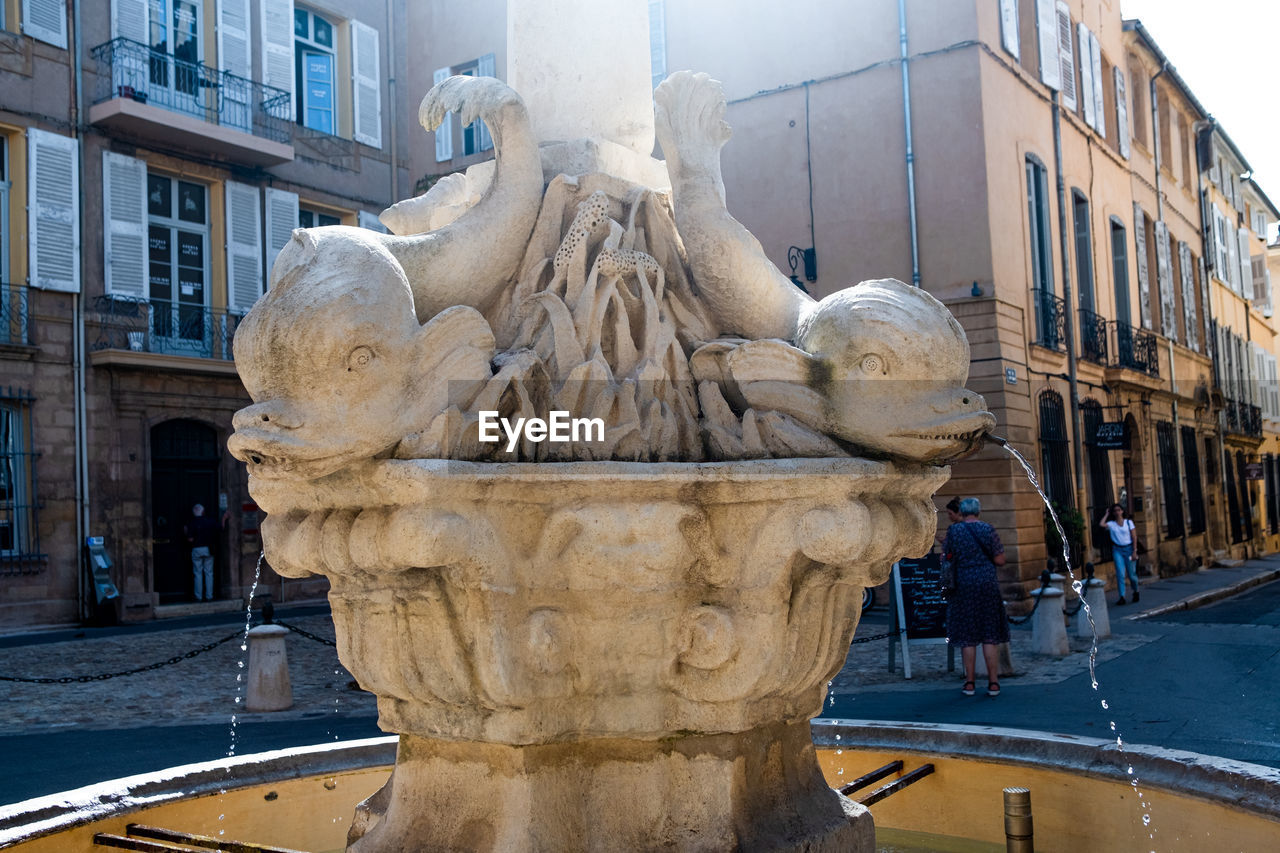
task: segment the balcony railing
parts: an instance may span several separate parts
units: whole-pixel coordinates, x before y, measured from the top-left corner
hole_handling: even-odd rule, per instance
[[[125,38],[117,38],[92,48],[91,56],[110,71],[99,75],[94,104],[121,97],[153,105],[278,142],[289,143],[292,132],[292,98],[288,92],[195,62],[191,62]]]
[[[21,284],[0,283],[0,344],[11,344],[26,345],[30,344],[29,305],[28,288]]]
[[[1241,435],[1257,438],[1261,438],[1263,419],[1260,407],[1251,405],[1244,401],[1239,401],[1224,397],[1224,406],[1225,426],[1226,432]]]
[[[1081,342],[1081,358],[1102,365],[1106,365],[1108,361],[1107,330],[1107,322],[1103,317],[1088,309],[1079,309]]]
[[[98,334],[92,346],[93,350],[116,349],[213,359],[232,360],[234,335],[243,315],[230,312],[165,300],[147,300],[108,295],[95,299],[95,308],[99,316]]]
[[[1111,321],[1110,325],[1114,333],[1112,338],[1113,352],[1112,366],[1136,370],[1154,377],[1159,377],[1158,360],[1158,339],[1155,334],[1119,321]]]
[[[1066,309],[1065,301],[1049,291],[1033,287],[1032,292],[1036,323],[1034,343],[1043,347],[1056,350],[1064,350],[1066,343],[1065,327]]]

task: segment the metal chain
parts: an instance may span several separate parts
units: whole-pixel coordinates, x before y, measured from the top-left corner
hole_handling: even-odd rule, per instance
[[[1008,622],[1013,625],[1022,625],[1029,621],[1034,615],[1044,597],[1043,593],[1051,584],[1048,571],[1041,574],[1042,586],[1039,595],[1035,596],[1036,600],[1033,605],[1032,610],[1023,617],[1016,618],[1006,615]]]
[[[881,634],[865,637],[855,639],[851,641],[851,645],[868,643],[888,638],[898,634],[901,632],[889,632]]]
[[[90,675],[32,678],[0,675],[0,681],[39,684],[58,684],[87,683],[132,675],[155,670],[190,659],[230,641],[244,636],[244,631],[237,631],[222,638],[182,654],[176,655],[166,660],[119,672]]]
[[[292,625],[283,622],[278,619],[273,623],[281,626],[308,639],[333,647],[337,646],[336,640],[331,640],[314,634]]]

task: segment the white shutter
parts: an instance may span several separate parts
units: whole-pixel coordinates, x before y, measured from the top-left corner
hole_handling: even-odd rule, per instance
[[[1278,382],[1277,369],[1277,356],[1268,354],[1268,371],[1269,397],[1271,412],[1273,418],[1280,418],[1280,382]]]
[[[1152,329],[1152,319],[1150,310],[1148,266],[1144,217],[1140,204],[1134,203],[1134,219],[1135,253],[1137,264],[1139,299],[1140,305],[1140,321],[1142,328]]]
[[[1267,259],[1265,254],[1251,255],[1252,298],[1253,304],[1265,313],[1271,312],[1269,278],[1267,266]]]
[[[275,258],[290,240],[294,229],[299,226],[299,198],[296,193],[268,187],[265,192],[266,279],[269,283]]]
[[[362,210],[357,212],[357,222],[359,227],[381,233],[388,233],[387,228],[382,223],[378,215],[367,211]]]
[[[1238,261],[1240,268],[1240,293],[1247,299],[1252,299],[1253,293],[1253,279],[1250,258],[1250,230],[1242,225],[1238,230],[1237,235],[1239,248]]]
[[[1064,0],[1058,0],[1056,9],[1061,75],[1061,93],[1063,107],[1073,111],[1077,108],[1077,94],[1072,32],[1069,7]]]
[[[1235,266],[1232,260],[1234,240],[1229,233],[1225,217],[1220,208],[1216,204],[1212,206],[1213,216],[1213,225],[1215,232],[1215,244],[1217,251],[1215,272],[1220,281],[1235,289],[1233,284],[1234,276],[1232,271]]]
[[[1228,283],[1233,291],[1243,296],[1243,292],[1240,277],[1239,252],[1239,242],[1223,215],[1221,222],[1224,232],[1224,238],[1223,242],[1227,250],[1226,264],[1222,278]]]
[[[80,262],[79,193],[77,164],[79,148],[78,140],[29,127],[27,132],[28,190],[29,283],[32,287],[70,292],[80,292]]]
[[[665,17],[665,0],[649,0],[649,30],[651,65],[651,84],[654,89],[666,76]],[[1013,52],[1016,56],[1016,42]]]
[[[1190,247],[1186,242],[1180,242],[1178,247],[1179,253],[1179,266],[1185,329],[1188,345],[1195,351],[1200,352],[1200,343],[1197,331],[1197,314],[1196,299]]]
[[[263,83],[288,92],[287,109],[281,111],[279,116],[291,120],[296,120],[295,88],[294,11],[293,0],[261,0],[261,31]]]
[[[250,0],[217,0],[217,34],[218,66],[220,70],[248,80],[253,78],[250,50]],[[249,87],[244,85],[226,85],[220,91],[220,120],[222,124],[250,131],[252,127],[252,107],[249,96]]]
[[[146,45],[150,44],[148,0],[112,0],[112,38],[126,38]]]
[[[378,30],[353,19],[350,23],[352,50],[354,131],[353,136],[358,141],[375,148],[381,148],[382,143],[380,54]]]
[[[1018,0],[999,0],[999,11],[1001,19],[1001,37],[1002,47],[1016,59],[1020,58],[1018,8]]]
[[[1096,121],[1095,127],[1100,136],[1106,137],[1105,103],[1104,92],[1105,82],[1103,78],[1100,45],[1095,34],[1089,32],[1089,48],[1092,70],[1092,75],[1094,110]],[[1090,95],[1087,90],[1081,96],[1086,98]]]
[[[1130,133],[1128,121],[1126,81],[1124,71],[1116,65],[1113,69],[1114,78],[1118,141],[1119,149],[1122,156],[1126,158],[1130,157]]]
[[[453,139],[452,130],[452,113],[446,113],[435,133],[436,162],[442,162],[452,159],[452,143]],[[438,84],[449,78],[451,70],[448,66],[433,71],[433,84]]]
[[[262,233],[260,211],[259,188],[227,180],[225,184],[226,201],[227,267],[227,283],[228,309],[237,312],[246,312],[263,293],[262,258]]]
[[[1175,342],[1179,340],[1177,329],[1175,306],[1175,297],[1172,279],[1171,248],[1169,231],[1165,222],[1159,220],[1154,223],[1154,233],[1156,241],[1157,273],[1161,312],[1161,330],[1164,335]]]
[[[147,208],[147,175],[145,161],[104,150],[102,158],[104,229],[104,285],[107,293],[143,298],[146,294],[148,245]]]
[[[1085,122],[1090,128],[1096,128],[1099,115],[1096,111],[1096,103],[1094,97],[1094,70],[1091,34],[1083,22],[1077,25],[1078,34],[1080,77],[1080,85],[1079,96]]]
[[[477,77],[496,77],[496,63],[494,54],[490,53],[478,58],[477,63]],[[494,146],[492,137],[488,128],[482,120],[477,118],[479,146],[479,151],[492,150]]]
[[[62,0],[22,0],[22,31],[33,38],[63,49],[68,47],[66,3]]]
[[[1061,63],[1057,30],[1058,22],[1055,4],[1055,0],[1036,0],[1037,18],[1037,26],[1041,80],[1048,87],[1055,90],[1061,89],[1062,84]]]

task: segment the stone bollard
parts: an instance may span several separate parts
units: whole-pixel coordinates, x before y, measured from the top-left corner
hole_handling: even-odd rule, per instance
[[[1069,653],[1069,646],[1064,622],[1061,611],[1063,592],[1057,588],[1050,586],[1035,591],[1031,594],[1049,599],[1041,602],[1033,617],[1033,651],[1038,654],[1064,656]]]
[[[1094,578],[1086,582],[1087,586],[1085,594],[1086,601],[1092,613],[1095,631],[1098,639],[1104,639],[1111,636],[1108,607],[1106,599],[1105,580]],[[1092,636],[1089,624],[1089,620],[1082,607],[1076,617],[1076,634],[1081,637],[1088,638]]]
[[[278,711],[290,708],[293,703],[285,640],[288,630],[278,625],[262,625],[248,631],[249,649],[248,680],[246,710],[251,711]]]
[[[1061,592],[1063,596],[1062,607],[1064,618],[1064,627],[1070,617],[1066,615],[1066,612],[1070,598],[1068,591],[1070,588],[1067,583],[1067,575],[1060,573],[1055,570],[1050,573],[1050,588],[1056,589]]]

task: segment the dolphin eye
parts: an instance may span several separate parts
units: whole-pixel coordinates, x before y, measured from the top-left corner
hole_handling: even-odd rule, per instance
[[[367,346],[359,346],[352,350],[347,359],[347,371],[349,372],[363,369],[369,365],[373,360],[375,356],[373,350]]]
[[[863,372],[867,374],[879,374],[887,372],[883,358],[877,354],[868,354],[863,357],[860,365]]]

